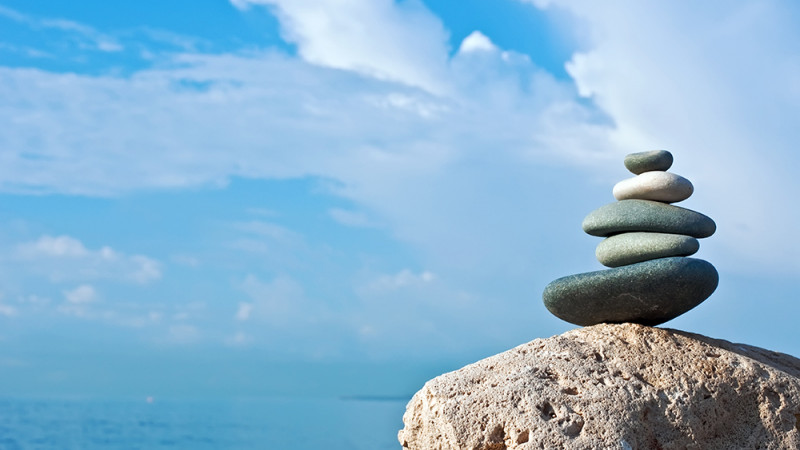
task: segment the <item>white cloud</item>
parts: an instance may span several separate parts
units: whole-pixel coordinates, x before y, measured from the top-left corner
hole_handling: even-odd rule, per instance
[[[128,258],[134,267],[133,271],[129,273],[129,278],[140,284],[145,284],[160,279],[162,275],[161,267],[161,263],[148,257],[140,255],[133,255]]]
[[[34,30],[54,30],[63,32],[72,37],[80,38],[79,43],[82,46],[97,50],[104,52],[118,52],[123,50],[123,46],[114,38],[98,31],[91,27],[72,21],[62,19],[44,18],[22,13],[8,7],[0,6],[0,17],[8,19],[19,23],[25,25]]]
[[[236,313],[235,318],[240,321],[246,321],[249,319],[253,309],[253,303],[240,302]]]
[[[309,306],[303,287],[294,279],[285,275],[278,276],[268,281],[263,281],[254,275],[250,274],[243,281],[240,286],[241,290],[245,292],[252,301],[247,303],[242,303],[237,314],[237,319],[242,311],[242,304],[245,310],[247,319],[239,319],[246,320],[252,318],[278,325],[291,327],[305,321],[316,312],[309,310]]]
[[[231,4],[244,10],[249,5],[269,5],[280,20],[284,39],[297,45],[299,54],[307,61],[324,66],[355,71],[373,77],[400,82],[436,93],[446,93],[450,87],[445,79],[447,59],[447,33],[439,19],[429,12],[419,0],[410,0],[399,2],[392,0],[355,0],[344,2],[337,0],[233,0]]]
[[[15,45],[3,42],[0,42],[0,50],[7,52],[15,53],[29,58],[33,58],[42,59],[46,58],[50,59],[54,58],[54,55],[45,51],[27,46],[23,46]]]
[[[28,244],[24,244],[20,246],[20,252],[23,256],[30,257],[46,256],[54,257],[82,258],[88,256],[89,252],[80,241],[68,236],[61,236],[53,237],[45,235],[35,242]],[[110,254],[105,248],[100,251],[101,258],[106,259]]]
[[[230,248],[252,255],[257,255],[261,264],[265,266],[273,267],[284,270],[301,266],[311,259],[308,247],[302,234],[283,226],[270,222],[257,220],[238,222],[231,224],[230,228],[233,233],[226,245]]]
[[[28,16],[20,12],[10,8],[4,6],[0,6],[0,17],[4,17],[11,20],[18,22],[24,22],[28,20]]]
[[[225,344],[235,347],[240,347],[245,346],[253,342],[254,338],[245,333],[240,331],[233,335],[228,337],[224,340]]]
[[[367,215],[367,214],[361,211],[355,211],[338,208],[331,208],[328,212],[331,217],[337,222],[343,225],[354,227],[375,227],[376,225]]]
[[[35,241],[18,245],[13,259],[25,265],[30,272],[43,273],[57,281],[81,279],[116,279],[129,281],[141,284],[146,284],[161,278],[161,264],[154,259],[141,255],[127,255],[116,251],[110,247],[104,246],[96,250],[89,249],[78,239],[64,235],[56,237],[45,235]]]
[[[71,290],[64,291],[64,296],[69,303],[76,304],[83,304],[90,303],[96,300],[97,295],[93,285],[83,284]]]
[[[485,35],[479,31],[474,31],[463,40],[459,48],[459,53],[465,53],[487,51],[495,51],[498,49],[491,40]]]
[[[103,314],[94,310],[86,304],[82,304],[63,303],[56,308],[58,312],[65,315],[83,319],[100,319]],[[106,315],[109,316],[108,312]]]
[[[430,99],[417,95],[412,95],[396,92],[392,92],[388,94],[382,93],[378,95],[365,97],[365,100],[372,105],[379,108],[385,113],[392,113],[396,111],[411,113],[416,115],[423,119],[440,119],[449,112],[451,108],[445,103],[438,100]]]
[[[50,298],[37,296],[39,295],[30,294],[25,296],[19,297],[17,300],[19,303],[31,305],[37,307],[44,307],[48,306],[51,302]]]
[[[201,337],[201,332],[196,326],[187,324],[173,324],[168,329],[167,341],[172,343],[181,344],[187,344],[197,342]]]
[[[299,234],[285,227],[274,223],[262,221],[251,221],[247,222],[241,222],[233,224],[234,229],[271,240],[286,242],[294,242],[302,239]]]
[[[12,317],[16,316],[18,312],[16,308],[10,305],[4,304],[5,303],[0,303],[0,316]]]
[[[11,358],[0,358],[0,366],[5,367],[23,367],[31,365],[29,362],[24,360]]]
[[[175,254],[170,257],[171,261],[177,264],[188,267],[197,267],[201,265],[200,259],[194,256],[182,254]]]
[[[517,317],[528,308],[520,306],[512,294],[493,292],[486,296],[476,293],[470,282],[460,279],[454,283],[429,271],[414,272],[406,269],[393,274],[373,275],[366,274],[356,288],[358,307],[343,319],[355,334],[362,350],[373,357],[399,352],[404,353],[409,342],[414,342],[415,352],[449,353],[454,354],[465,348],[478,348],[503,342],[513,342],[514,326],[509,324],[507,317]],[[398,336],[408,336],[410,341],[404,343]],[[476,330],[467,334],[462,330]]]
[[[419,273],[415,273],[408,269],[404,269],[397,273],[390,275],[381,275],[369,282],[360,289],[374,293],[384,292],[407,288],[417,288],[433,282],[437,279],[435,274],[429,271],[423,271]]]
[[[65,315],[90,320],[103,320],[110,321],[118,319],[119,313],[115,311],[107,310],[101,310],[94,307],[93,304],[97,299],[97,294],[93,286],[88,284],[82,284],[72,289],[62,291],[64,297],[66,301],[57,306],[57,311]]]

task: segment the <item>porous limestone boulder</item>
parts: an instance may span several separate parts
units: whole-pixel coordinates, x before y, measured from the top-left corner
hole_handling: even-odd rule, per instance
[[[800,448],[800,360],[788,355],[675,330],[655,328],[633,324],[602,324],[574,330],[546,339],[539,339],[430,380],[410,401],[403,419],[405,427],[399,433],[400,444],[409,449],[457,449],[480,450],[524,449],[788,449]]]

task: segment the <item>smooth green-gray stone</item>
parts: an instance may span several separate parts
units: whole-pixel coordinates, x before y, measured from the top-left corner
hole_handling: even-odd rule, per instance
[[[660,258],[678,256],[688,256],[697,252],[699,248],[698,240],[690,236],[675,234],[643,232],[631,232],[614,235],[605,239],[596,247],[596,256],[599,262],[608,267],[617,267]]]
[[[600,323],[613,323],[632,322],[650,326],[654,326],[675,318],[698,305],[713,293],[718,283],[718,274],[713,265],[701,259],[679,257],[657,259],[626,266],[564,277],[551,282],[544,290],[543,301],[549,311],[563,320],[577,325],[588,326]]]
[[[584,219],[582,227],[585,232],[591,235],[605,237],[620,233],[639,231],[689,235],[696,238],[704,238],[712,235],[716,231],[716,226],[713,220],[702,214],[688,209],[659,202],[647,200],[631,199],[605,205],[592,212]]]
[[[638,175],[645,172],[652,171],[665,171],[670,168],[673,162],[673,157],[671,153],[665,150],[650,151],[634,153],[629,154],[625,157],[624,162],[625,167],[631,172]]]

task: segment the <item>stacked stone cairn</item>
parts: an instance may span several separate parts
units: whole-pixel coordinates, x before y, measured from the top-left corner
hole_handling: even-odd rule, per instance
[[[670,204],[686,200],[693,192],[693,185],[685,178],[667,171],[674,161],[670,152],[660,150],[628,154],[623,163],[636,176],[614,185],[613,194],[618,201],[604,206],[590,213],[581,224],[587,234],[606,238],[596,248],[597,259],[610,269],[567,276],[551,282],[544,290],[543,301],[550,312],[568,322],[583,326],[605,323],[631,322],[652,326],[671,320],[697,306],[712,294],[718,283],[718,273],[712,265],[704,260],[686,257],[700,249],[697,239],[711,236],[717,230],[714,221],[703,214]]]

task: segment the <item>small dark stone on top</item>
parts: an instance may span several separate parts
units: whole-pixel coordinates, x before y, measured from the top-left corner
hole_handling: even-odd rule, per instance
[[[665,171],[669,169],[673,162],[673,157],[671,153],[665,150],[655,150],[651,151],[632,153],[627,155],[624,160],[625,167],[631,172],[638,175],[644,172],[653,171]]]

